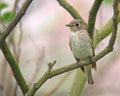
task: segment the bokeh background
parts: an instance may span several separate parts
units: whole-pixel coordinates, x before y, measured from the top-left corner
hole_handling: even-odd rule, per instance
[[[8,41],[12,39],[12,42],[8,42],[11,44],[9,44],[13,53],[16,57],[19,63],[20,68],[27,82],[31,85],[42,76],[43,73],[47,71],[48,67],[48,63],[52,62],[56,60],[57,61],[53,69],[59,68],[63,66],[71,64],[75,62],[76,62],[69,47],[69,39],[70,31],[65,25],[69,23],[73,19],[71,15],[62,7],[58,4],[57,0],[33,0],[33,3],[31,5],[29,9],[22,19],[20,23],[15,28],[13,33],[14,33]],[[120,96],[120,63],[119,65],[120,59],[120,29],[118,29],[118,34],[115,46],[114,51],[107,55],[97,62],[97,71],[93,71],[93,75],[95,83],[93,86],[86,84],[81,96]],[[39,90],[36,95],[37,96],[68,96],[73,80],[75,74],[75,70],[71,71],[71,72],[54,77],[47,81]],[[0,96],[22,96],[21,92],[19,88],[16,84],[16,82],[12,74],[11,70],[9,66],[6,62],[2,53],[1,51],[0,54]],[[95,27],[98,29],[102,28],[107,21],[112,17],[113,12],[112,5],[112,1],[114,0],[104,0],[103,4],[102,4],[98,13]],[[73,5],[84,19],[87,23],[89,12],[89,11],[94,1],[95,0],[66,0],[72,5]],[[96,54],[100,52],[108,43],[110,36],[109,36],[101,42],[100,43],[97,47],[96,50]],[[13,8],[14,2],[17,0],[0,0],[0,2],[6,2],[9,6],[1,12],[3,13],[8,10],[12,10]],[[23,4],[24,0],[19,0],[17,7],[19,8],[22,4]],[[1,23],[1,28],[0,30],[4,30],[4,28]],[[53,89],[53,93],[49,93],[52,91]],[[3,24],[6,25],[8,24]]]

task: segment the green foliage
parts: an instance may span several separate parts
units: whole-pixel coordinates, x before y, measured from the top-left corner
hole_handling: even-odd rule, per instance
[[[1,3],[0,4],[0,11],[5,8],[8,7],[8,4],[3,2]]]
[[[112,4],[113,0],[103,0],[103,3],[106,4]]]
[[[12,11],[7,11],[7,12],[2,13],[3,10],[4,9],[8,7],[8,4],[4,2],[3,2],[2,3],[0,2],[0,23],[7,23],[7,22],[10,22],[14,17],[15,16],[15,12]],[[2,13],[2,14],[1,14]]]
[[[11,21],[15,15],[16,14],[12,11],[8,11],[4,13],[0,18],[0,22],[5,23]]]

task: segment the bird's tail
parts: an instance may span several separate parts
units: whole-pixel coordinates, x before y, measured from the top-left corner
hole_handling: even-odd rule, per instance
[[[91,70],[91,66],[89,65],[87,65],[86,68],[86,72],[87,76],[88,84],[93,84],[94,83]]]
[[[96,63],[93,63],[92,66],[93,69],[97,70],[97,68]]]

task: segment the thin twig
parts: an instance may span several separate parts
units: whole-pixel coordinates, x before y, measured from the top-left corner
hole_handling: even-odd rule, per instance
[[[29,87],[26,82],[19,68],[17,63],[10,50],[8,47],[7,43],[4,41],[1,47],[1,49],[3,53],[7,60],[8,61],[13,73],[16,80],[23,93],[24,94],[28,92],[29,88]]]
[[[36,61],[37,61],[35,65],[35,71],[32,76],[32,79],[28,82],[29,83],[27,84],[31,86],[37,76],[37,72],[38,74],[41,67],[41,65],[45,57],[45,47],[42,47],[42,52],[39,47],[36,43],[34,39],[33,39],[31,35],[29,35],[29,39],[32,41],[33,45],[37,51],[39,55]]]
[[[113,22],[112,27],[113,25],[112,30],[112,34],[111,38],[109,42],[109,45],[107,45],[111,48],[113,48],[113,44],[114,45],[117,33],[118,19],[119,10],[118,9],[118,1],[120,0],[114,0],[113,6],[114,14],[113,18]]]
[[[13,12],[14,11],[16,13],[18,6],[18,4],[19,0],[14,0]]]
[[[112,32],[112,25],[113,27],[112,21],[112,17],[101,29],[96,32],[94,32],[94,37],[93,41],[94,43],[94,47],[96,47],[100,41],[101,41]],[[120,2],[118,2],[118,8],[120,12]],[[120,21],[120,13],[118,16],[118,24]]]
[[[6,96],[12,96],[9,94],[12,94],[12,91],[10,90],[13,90],[12,81],[12,75],[13,75],[10,69],[8,71],[9,73],[7,79],[7,81],[6,86],[7,84],[6,89]]]
[[[89,33],[91,38],[93,39],[94,25],[95,25],[96,17],[98,11],[103,0],[95,0],[93,5],[91,9],[89,14],[88,25],[88,31]]]
[[[22,22],[23,21],[20,21],[19,26],[20,34],[19,39],[17,44],[18,48],[17,55],[16,54],[18,62],[20,62],[21,49],[20,46],[22,42],[23,35]]]
[[[33,74],[32,78],[28,84],[31,86],[35,79],[36,79],[37,75],[38,74],[41,67],[40,68],[40,64],[43,62],[45,55],[45,50],[44,47],[40,53],[40,50],[37,50],[40,55],[39,56],[36,63],[35,68],[35,72]],[[37,47],[37,49],[38,49],[38,48]]]
[[[95,62],[100,59],[108,53],[112,51],[111,48],[106,47],[108,48],[106,48],[101,52],[97,55],[90,59],[92,59],[92,62],[87,59],[88,60],[81,61],[81,65],[79,66],[75,64],[68,65],[61,68],[59,68],[49,72],[48,71],[45,73],[44,74],[39,80],[35,83],[34,84],[32,87],[25,96],[34,96],[37,90],[49,79],[56,76],[64,73],[72,70],[77,68],[85,66],[92,63],[93,62]]]
[[[55,64],[56,64],[56,59],[55,62],[54,60],[52,64],[51,61],[48,65],[48,72],[50,72]]]
[[[61,79],[60,79],[56,85],[43,95],[44,96],[50,96],[54,93],[55,93],[58,88],[60,88],[61,85],[65,82],[68,77],[69,75],[70,77],[71,72],[66,73]]]
[[[0,47],[1,45],[4,41],[14,28],[21,19],[26,12],[26,11],[33,0],[26,0],[23,5],[19,11],[13,19],[2,33],[1,32],[0,39]]]
[[[27,96],[34,96],[34,95],[36,92],[44,83],[45,82],[49,79],[53,77],[66,72],[74,69],[77,68],[84,66],[85,66],[92,63],[93,62],[95,62],[101,58],[106,55],[114,49],[110,47],[110,46],[114,44],[115,43],[111,43],[113,44],[110,43],[115,41],[116,36],[111,35],[113,36],[110,38],[114,38],[114,41],[111,41],[111,39],[109,44],[108,47],[107,47],[97,55],[92,58],[91,57],[92,61],[91,63],[89,60],[86,60],[82,61],[80,66],[78,66],[75,64],[73,64],[66,66],[63,67],[49,72],[47,72],[38,80],[28,92],[26,95]],[[114,11],[114,17],[117,19],[113,19],[113,23],[114,21],[113,25],[116,21],[116,25],[117,24],[116,20],[117,21],[118,12],[117,14],[115,13],[119,11]],[[115,26],[113,26],[113,34],[117,34],[116,33],[117,29],[117,27]],[[116,8],[118,8],[117,3],[118,3],[118,0],[117,0],[114,2],[115,6],[117,6]],[[116,29],[114,29],[115,27]]]
[[[17,64],[8,47],[6,42],[4,41],[11,32],[13,29],[23,16],[31,3],[33,0],[26,0],[21,8],[14,18],[9,24],[6,28],[0,35],[0,46],[2,51],[10,65],[13,72],[16,80],[20,87],[24,95],[28,90],[29,90],[29,88],[27,84],[26,83],[26,82],[23,77]]]
[[[96,47],[98,43],[111,33],[112,29],[112,19],[111,19],[99,30],[95,29],[95,31],[93,35],[93,43],[94,47]],[[64,8],[72,15],[74,19],[79,18],[77,19],[81,19],[85,22],[82,18],[76,10],[77,9],[75,9],[65,0],[57,0],[60,5]],[[120,16],[119,14],[118,20],[120,23]],[[120,11],[120,6],[117,8],[119,8]],[[86,25],[87,27],[87,24],[85,23]],[[120,5],[120,3],[118,4]]]
[[[6,76],[8,71],[7,62],[5,58],[1,58],[1,62],[2,60],[1,65],[1,69],[0,80],[1,78],[0,83],[0,96],[5,96],[7,92],[6,91],[6,85],[8,85],[4,82],[7,82]]]
[[[83,20],[84,24],[85,22],[81,16],[79,14],[76,9],[72,6],[65,0],[57,0],[60,5],[64,8],[71,14],[74,19],[79,19]]]

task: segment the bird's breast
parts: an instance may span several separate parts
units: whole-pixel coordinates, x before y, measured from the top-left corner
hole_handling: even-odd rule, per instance
[[[70,42],[70,46],[72,50],[73,54],[75,57],[76,58],[82,60],[88,58],[88,57],[93,55],[93,51],[90,43],[90,38],[86,35],[88,34],[82,33],[77,33],[79,32],[72,34],[71,33]]]

